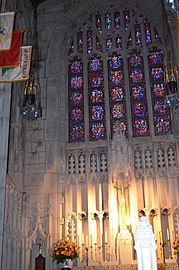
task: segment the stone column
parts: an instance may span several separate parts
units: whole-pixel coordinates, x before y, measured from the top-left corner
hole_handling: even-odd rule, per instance
[[[0,218],[0,266],[0,270],[4,270],[2,269],[3,261],[2,263],[3,245],[3,232],[5,211],[5,190],[6,180],[7,160],[8,147],[9,127],[10,110],[11,90],[11,84],[4,84],[0,83],[0,140],[1,144],[0,149]]]

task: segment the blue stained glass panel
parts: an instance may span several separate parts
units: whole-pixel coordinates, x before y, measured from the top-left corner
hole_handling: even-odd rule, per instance
[[[75,61],[73,62],[72,62],[70,66],[70,70],[72,74],[81,73],[83,69],[82,63],[79,61]]]
[[[167,109],[166,102],[162,99],[163,100],[159,99],[161,100],[154,100],[153,103],[154,112],[157,114],[164,114],[168,112],[168,107]]]
[[[96,16],[96,27],[100,33],[102,33],[102,29],[101,16],[102,15],[98,14]]]
[[[90,102],[93,103],[103,102],[104,100],[104,94],[102,90],[100,89],[95,89],[91,91],[90,94]]]
[[[146,98],[145,89],[145,87],[140,85],[135,86],[131,87],[131,98],[134,99],[142,99]]]
[[[107,30],[110,30],[111,26],[111,13],[106,13],[105,16],[105,26]]]
[[[73,125],[70,130],[70,140],[71,142],[80,141],[84,141],[84,126],[82,125]]]
[[[155,128],[155,132],[156,134],[160,134],[171,133],[172,131],[171,125],[171,121],[170,116],[162,116],[160,117],[154,117]]]
[[[140,117],[146,117],[147,115],[147,107],[146,102],[142,101],[143,102],[134,102],[132,105],[132,110],[133,116]]]
[[[133,127],[134,125],[134,136],[148,136],[149,134],[149,125],[147,120],[143,119],[137,119],[139,120],[134,120]]]
[[[152,68],[151,71],[151,76],[154,81],[161,80],[165,79],[164,78],[164,72],[163,68],[159,68],[161,67],[157,68]]]
[[[83,87],[83,78],[80,76],[73,76],[75,77],[71,77],[71,88],[78,89]]]
[[[126,109],[124,104],[122,103],[118,103],[116,104],[111,104],[111,108],[112,118],[118,119],[123,118],[125,118],[126,114]]]
[[[110,64],[111,69],[118,69],[122,67],[123,67],[123,59],[116,55],[115,55],[111,57],[109,61],[109,66]]]
[[[84,99],[83,94],[82,92],[77,92],[77,91],[75,92],[71,92],[69,95],[70,105],[76,105],[74,106],[79,105],[83,104]]]
[[[142,56],[136,53],[132,53],[128,59],[130,67],[138,67],[138,66],[143,64],[143,60]]]
[[[103,106],[95,105],[93,106],[92,106],[90,114],[91,114],[91,119],[95,121],[102,120],[104,119],[104,110]]]
[[[122,84],[123,82],[123,72],[120,70],[116,71],[110,71],[110,82],[114,85]]]
[[[120,131],[121,132],[123,132],[121,133],[126,135],[127,133],[127,123],[124,121],[118,120],[112,123],[112,134],[113,136],[115,129],[116,131],[116,122],[119,121],[120,121],[120,129],[119,127]]]
[[[70,118],[71,122],[79,122],[84,120],[84,112],[81,108],[77,107],[73,109],[72,109],[70,113]]]
[[[107,51],[111,50],[113,45],[112,40],[112,38],[107,38],[106,41],[106,47]]]
[[[151,52],[148,57],[149,63],[149,64],[153,64],[157,65],[159,64],[163,64],[163,59],[164,61],[163,57],[163,53],[156,51],[152,52]]]
[[[141,47],[142,45],[142,39],[140,27],[140,24],[135,24],[134,28],[135,30],[135,41],[136,45]]]
[[[143,70],[140,69],[140,68],[136,68],[130,71],[130,78],[133,83],[138,83],[143,81],[144,77]]]
[[[123,101],[125,96],[124,89],[120,87],[115,86],[117,87],[115,87],[111,89],[110,90],[110,101],[116,101],[114,102],[119,101]]]
[[[96,87],[94,88],[98,87],[103,86],[103,76],[102,74],[92,73],[94,74],[90,74],[89,77],[89,87],[93,87],[91,88]]]
[[[147,46],[151,44],[152,40],[151,35],[151,30],[150,23],[146,21],[144,24],[144,28],[146,40],[146,44]]]
[[[152,92],[152,96],[153,98],[158,97],[166,96],[165,95],[165,88],[163,83],[159,83],[151,85]]]
[[[102,70],[102,61],[99,59],[95,57],[96,58],[91,59],[89,63],[89,71],[92,72],[98,71]]]
[[[121,12],[117,11],[115,12],[114,13],[114,20],[115,28],[118,29],[119,29],[120,25],[120,13]]]
[[[98,123],[92,123],[91,125],[90,136],[91,140],[95,140],[104,139],[106,136],[106,131],[104,123],[100,123],[102,122]]]

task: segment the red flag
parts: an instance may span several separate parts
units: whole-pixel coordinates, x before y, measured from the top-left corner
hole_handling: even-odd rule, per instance
[[[8,67],[6,68],[13,67],[17,67],[19,63],[20,51],[22,39],[22,35],[23,31],[21,30],[19,31],[14,31],[12,35],[12,37],[11,48],[9,50],[5,51],[0,51],[0,67]]]

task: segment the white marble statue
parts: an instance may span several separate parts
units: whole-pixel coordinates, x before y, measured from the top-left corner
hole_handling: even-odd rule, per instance
[[[157,246],[155,240],[155,236],[153,232],[151,224],[149,222],[145,216],[142,216],[139,223],[137,227],[135,239],[135,249],[137,253],[138,266],[138,270],[157,270],[157,265],[156,252]]]

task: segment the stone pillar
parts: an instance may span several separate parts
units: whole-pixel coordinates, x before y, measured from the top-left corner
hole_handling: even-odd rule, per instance
[[[0,83],[0,140],[1,144],[0,151],[0,218],[0,266],[0,270],[4,270],[2,269],[3,261],[2,263],[3,257],[2,258],[3,250],[3,235],[4,219],[5,213],[4,209],[5,205],[5,192],[6,180],[7,160],[8,145],[9,129],[10,108],[11,92],[11,84],[4,84]]]

